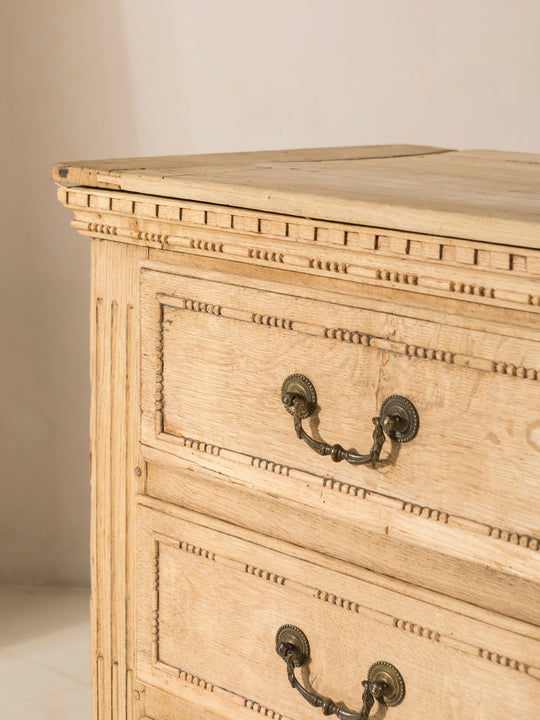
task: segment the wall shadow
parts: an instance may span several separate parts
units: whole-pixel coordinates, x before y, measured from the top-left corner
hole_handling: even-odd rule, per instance
[[[0,181],[0,215],[3,231],[3,258],[0,268],[2,299],[0,306],[0,375],[1,379],[0,450],[2,461],[0,519],[0,582],[81,585],[89,583],[88,384],[89,243],[68,226],[72,215],[57,203],[49,169],[55,161],[137,155],[136,132],[121,17],[116,0],[94,0],[90,3],[34,0],[26,3],[6,0],[0,12],[1,66],[3,89],[0,111],[0,148],[4,163]]]

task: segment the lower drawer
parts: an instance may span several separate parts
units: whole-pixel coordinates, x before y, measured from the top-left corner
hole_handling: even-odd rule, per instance
[[[309,720],[321,715],[289,682],[286,663],[276,652],[276,632],[286,624],[301,629],[310,643],[310,658],[294,671],[298,682],[312,697],[323,696],[354,712],[363,705],[363,683],[372,665],[382,660],[398,669],[404,684],[404,699],[397,705],[385,708],[376,701],[369,716],[397,720],[416,720],[420,718],[492,720],[535,717],[540,703],[540,629],[360,569],[333,559],[158,501],[140,497],[137,521],[137,673],[139,680],[216,715],[233,720],[256,717],[253,713],[282,720]]]

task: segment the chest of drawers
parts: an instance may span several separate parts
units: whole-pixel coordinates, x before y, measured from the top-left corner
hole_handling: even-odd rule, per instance
[[[402,146],[388,146],[224,155],[65,163],[54,167],[60,201],[74,212],[73,228],[92,239],[91,349],[92,651],[95,720],[255,720],[259,715],[281,720],[309,720],[325,713],[346,720],[388,719],[497,720],[537,718],[540,697],[540,156]]]

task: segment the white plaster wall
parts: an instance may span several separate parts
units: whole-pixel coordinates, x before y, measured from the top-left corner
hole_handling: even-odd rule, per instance
[[[54,161],[86,158],[403,142],[463,148],[482,147],[540,152],[540,42],[540,3],[536,0],[377,0],[26,0],[3,0],[0,9],[0,154],[3,166],[0,178],[0,216],[2,232],[0,327],[0,444],[2,500],[0,504],[0,582],[13,583],[87,584],[88,580],[88,390],[87,343],[89,255],[87,241],[69,228],[70,214],[58,205],[48,171]]]

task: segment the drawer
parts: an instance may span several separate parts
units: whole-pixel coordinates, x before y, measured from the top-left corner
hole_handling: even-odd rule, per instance
[[[540,645],[537,628],[414,588],[289,545],[176,507],[141,497],[137,512],[137,608],[136,669],[138,680],[223,718],[254,717],[253,712],[285,720],[309,720],[321,715],[288,683],[286,662],[276,653],[276,632],[286,624],[301,629],[309,643],[310,659],[294,671],[298,682],[315,694],[325,696],[353,711],[362,708],[362,683],[374,663],[386,662],[398,669],[405,687],[402,703],[386,708],[375,705],[370,716],[412,720],[420,718],[494,720],[512,717],[534,718],[540,699]]]
[[[386,576],[392,577],[536,625],[540,625],[539,581],[531,579],[535,565],[517,564],[523,554],[522,549],[513,545],[488,547],[489,538],[477,538],[475,543],[459,542],[459,535],[446,527],[447,544],[419,546],[387,534],[372,532],[359,523],[353,523],[349,517],[336,505],[331,512],[320,512],[299,502],[286,501],[283,496],[288,478],[283,478],[283,487],[274,482],[275,497],[263,493],[229,475],[225,483],[223,473],[200,467],[197,463],[177,460],[169,454],[148,450],[144,485],[146,495],[204,514],[209,514],[223,521],[333,557]],[[416,516],[404,516],[411,524],[417,520]]]
[[[462,319],[434,322],[426,308],[425,318],[408,317],[406,307],[380,311],[360,306],[362,300],[318,292],[318,299],[291,296],[286,286],[262,281],[246,287],[223,275],[197,278],[143,269],[141,277],[142,309],[142,442],[149,447],[213,468],[261,490],[328,512],[340,512],[347,521],[424,546],[468,548],[479,543],[489,555],[492,548],[495,565],[531,577],[539,570],[540,502],[540,343],[492,325],[487,331],[459,325]],[[293,419],[282,403],[281,390],[285,378],[295,372],[309,377],[317,393],[317,410],[304,423],[305,431],[315,438],[366,454],[372,447],[373,423],[385,399],[396,394],[408,398],[418,410],[419,431],[410,443],[384,442],[380,463],[355,466],[318,455],[295,435]]]

